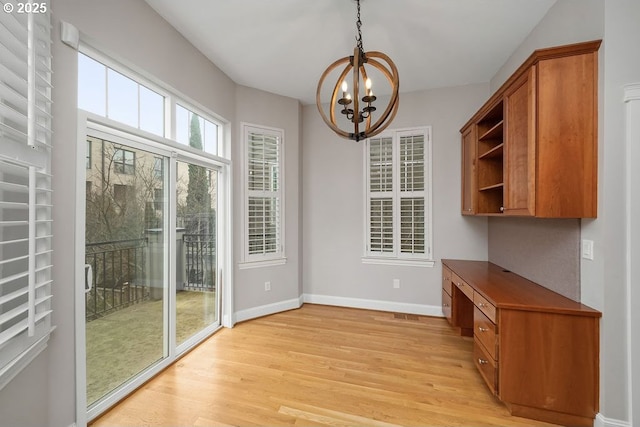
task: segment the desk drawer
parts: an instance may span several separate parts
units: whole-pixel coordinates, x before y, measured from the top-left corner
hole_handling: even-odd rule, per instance
[[[451,325],[453,325],[452,320],[452,300],[451,296],[447,293],[445,289],[443,289],[442,292],[442,310],[445,317]]]
[[[489,356],[485,352],[481,344],[476,340],[474,340],[474,361],[477,368],[491,391],[494,395],[498,395],[498,364]]]
[[[472,301],[474,301],[474,291],[472,287],[467,284],[467,283],[454,273],[452,271],[452,280],[459,289]]]
[[[491,322],[496,323],[496,307],[478,293],[475,291],[473,299],[475,305],[488,317]]]
[[[443,265],[442,278],[442,288],[450,295],[452,295],[451,286],[451,282],[452,274],[451,270],[447,267]]]
[[[474,338],[483,345],[489,356],[495,360],[498,360],[498,353],[496,349],[496,327],[494,323],[489,320],[477,306],[474,309]]]

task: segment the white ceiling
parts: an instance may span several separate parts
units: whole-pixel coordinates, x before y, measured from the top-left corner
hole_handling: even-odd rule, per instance
[[[351,0],[147,0],[145,1],[233,80],[239,84],[298,99],[305,104],[314,104],[317,83],[323,71],[335,60],[353,54],[356,32],[356,1]],[[386,53],[395,63],[399,71],[401,93],[406,92],[489,81],[557,0],[361,0],[362,39],[365,51],[376,50]]]

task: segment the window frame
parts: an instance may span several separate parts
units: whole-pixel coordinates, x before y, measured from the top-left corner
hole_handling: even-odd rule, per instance
[[[363,250],[362,263],[367,264],[402,265],[425,267],[432,267],[436,264],[433,257],[432,220],[432,149],[431,126],[415,127],[387,130],[372,138],[366,139],[363,148],[363,172],[364,192],[363,211],[364,216],[363,241]],[[380,193],[371,192],[371,169],[370,158],[371,140],[384,138],[392,138],[392,190],[385,192],[392,201],[392,225],[393,247],[391,252],[375,252],[370,250],[371,234],[371,200],[379,197],[374,197]],[[424,135],[424,190],[412,192],[408,191],[402,191],[400,187],[401,178],[400,171],[400,139],[403,137]],[[424,198],[424,254],[401,252],[401,200],[413,197]]]
[[[242,139],[241,150],[241,172],[242,198],[241,209],[243,213],[242,238],[243,245],[241,261],[238,265],[240,269],[254,268],[286,264],[287,259],[285,249],[285,176],[284,151],[285,137],[283,129],[246,123],[241,123],[241,135]],[[270,191],[250,190],[248,177],[249,167],[248,145],[250,132],[276,137],[279,145],[278,156],[278,170],[277,191]],[[249,253],[249,197],[264,197],[266,194],[273,194],[278,200],[279,208],[279,215],[276,228],[277,232],[276,239],[279,250],[270,253],[254,254]]]

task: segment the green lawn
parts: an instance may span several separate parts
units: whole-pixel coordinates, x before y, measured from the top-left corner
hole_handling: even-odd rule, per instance
[[[120,385],[163,357],[163,300],[151,300],[136,304],[89,322],[86,325],[87,373],[87,401],[89,405],[93,403],[110,391]],[[179,345],[194,334],[215,321],[215,292],[200,292],[180,291],[176,297],[176,340]]]

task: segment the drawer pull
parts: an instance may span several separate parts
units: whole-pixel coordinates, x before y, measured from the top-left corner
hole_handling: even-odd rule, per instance
[[[460,287],[463,287],[464,285],[464,283],[457,282],[459,283],[456,284]]]
[[[488,363],[488,361],[480,358],[478,358],[478,362],[480,365],[484,365]]]
[[[486,332],[490,329],[487,328],[484,328],[480,326],[479,325],[478,330],[481,332]]]
[[[487,304],[483,303],[479,303],[478,305],[480,308],[484,308],[487,307]]]
[[[442,307],[449,307],[449,304],[445,303],[441,304],[444,306]]]

